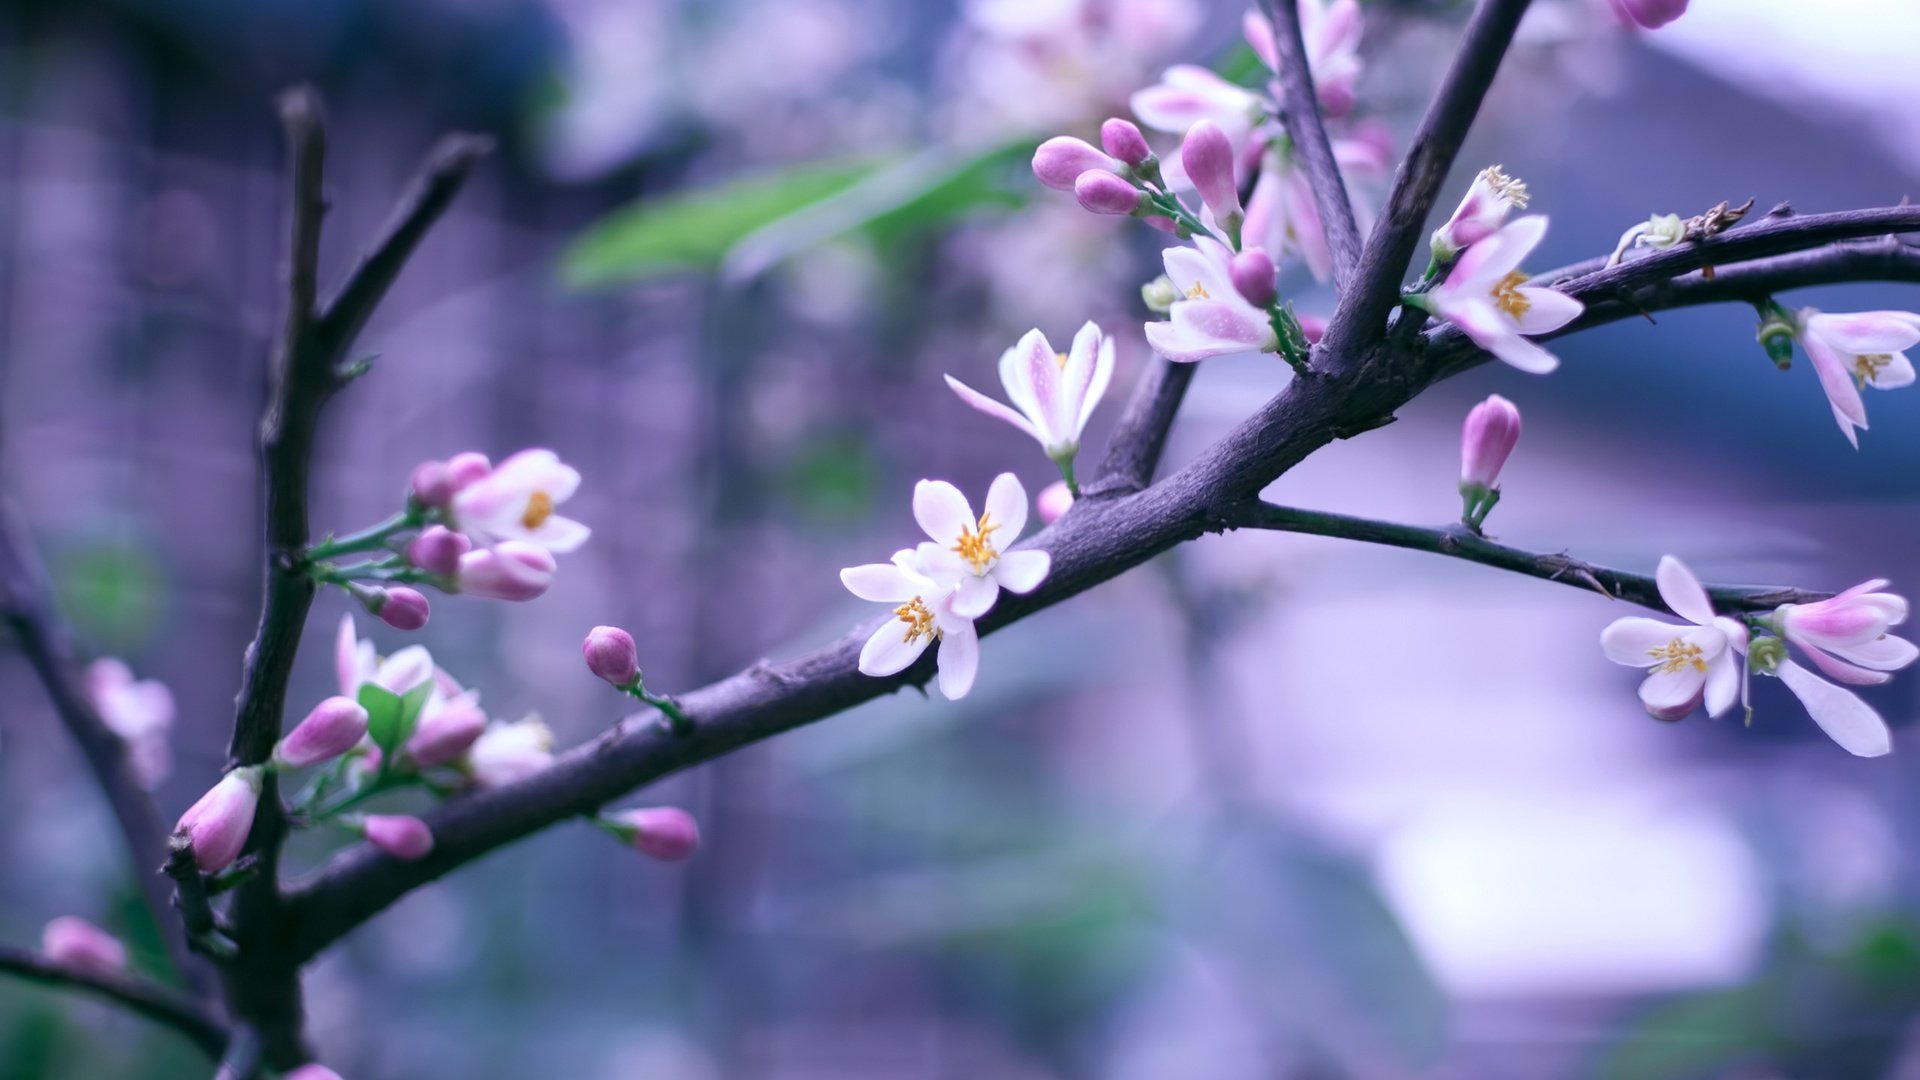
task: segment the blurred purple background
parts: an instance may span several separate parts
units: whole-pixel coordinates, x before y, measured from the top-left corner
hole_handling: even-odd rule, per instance
[[[1651,722],[1596,637],[1624,609],[1598,596],[1434,557],[1296,536],[1210,536],[986,641],[979,688],[960,704],[904,693],[668,781],[636,799],[692,809],[707,843],[689,864],[646,863],[584,825],[563,826],[419,891],[308,972],[313,1037],[346,1077],[855,1078],[1920,1076],[1920,908],[1908,682],[1867,691],[1897,730],[1892,757],[1849,759],[1768,679],[1754,720]],[[1087,137],[1168,62],[1232,63],[1240,6],[1188,0],[743,0],[719,4],[645,0],[13,0],[0,6],[0,354],[4,487],[29,520],[85,646],[170,685],[178,703],[173,772],[157,794],[169,820],[208,786],[224,759],[240,657],[258,615],[251,443],[277,304],[283,182],[272,94],[309,79],[331,105],[329,279],[373,232],[435,134],[459,126],[502,141],[358,345],[379,359],[330,415],[314,486],[316,527],[348,531],[395,510],[413,464],[460,450],[553,446],[587,477],[569,512],[596,529],[547,597],[523,606],[444,598],[420,639],[501,718],[539,712],[566,746],[593,737],[623,710],[579,662],[579,638],[598,622],[632,629],[652,687],[671,691],[823,643],[866,614],[834,574],[911,541],[910,483],[934,475],[976,492],[1007,468],[1038,490],[1052,471],[1028,441],[959,405],[940,374],[991,387],[998,353],[1035,324],[1060,343],[1087,317],[1118,335],[1121,371],[1087,441],[1090,464],[1146,351],[1137,286],[1158,271],[1158,234],[1086,214],[1024,173],[1022,146],[1059,131]],[[1273,487],[1276,501],[1427,524],[1455,515],[1459,418],[1490,391],[1516,400],[1528,423],[1489,529],[1503,541],[1645,572],[1673,552],[1710,580],[1840,588],[1874,575],[1915,581],[1920,396],[1876,394],[1861,451],[1846,447],[1804,362],[1777,373],[1754,342],[1749,308],[1668,312],[1567,339],[1551,378],[1488,365],[1435,389],[1383,430],[1326,449]],[[1605,252],[1633,221],[1750,197],[1812,211],[1894,203],[1914,190],[1920,13],[1887,3],[1708,0],[1658,35],[1625,34],[1600,3],[1538,1],[1442,202],[1485,163],[1525,177],[1554,226],[1532,270]],[[153,950],[110,817],[24,663],[0,655],[0,940],[26,945],[54,915],[81,913]],[[975,168],[947,202],[920,200],[855,230],[809,218],[687,267],[618,265],[621,208],[804,162]],[[204,1076],[187,1043],[101,1006],[0,983],[0,1078]],[[1457,35],[1458,4],[1369,2],[1363,106],[1404,141]],[[1286,366],[1267,356],[1207,362],[1169,450],[1176,466],[1285,385]],[[347,605],[336,592],[317,603],[289,710],[332,692],[331,633]],[[1913,287],[1847,286],[1783,298],[1843,310],[1920,306]],[[1282,287],[1308,313],[1331,304],[1304,274]],[[338,841],[307,837],[294,866],[314,866]],[[387,652],[405,637],[360,620]]]

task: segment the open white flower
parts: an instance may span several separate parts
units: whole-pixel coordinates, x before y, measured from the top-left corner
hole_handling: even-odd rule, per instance
[[[1016,475],[1003,472],[990,485],[983,511],[976,519],[967,498],[949,482],[923,480],[916,485],[913,506],[916,520],[932,540],[918,545],[917,555],[921,571],[938,583],[953,588],[952,609],[959,617],[976,620],[991,608],[1001,587],[1020,595],[1036,588],[1050,571],[1050,556],[1042,550],[1003,551],[1001,547],[1017,541],[1028,517],[1028,497]]]
[[[979,642],[973,620],[954,611],[955,585],[937,582],[925,570],[916,551],[901,550],[890,563],[851,567],[841,570],[841,581],[860,599],[894,605],[893,617],[880,625],[862,647],[858,669],[869,676],[884,677],[898,673],[914,663],[934,642],[938,641],[938,686],[949,700],[959,700],[969,692],[978,672]]]
[[[464,488],[454,495],[450,511],[462,530],[483,541],[525,541],[559,554],[574,550],[587,540],[591,531],[586,525],[556,514],[555,508],[572,496],[580,484],[580,474],[548,449],[529,449],[512,455],[486,476]]]
[[[1898,311],[1878,311],[1854,313],[1822,313],[1809,308],[1801,313],[1801,342],[1811,360],[1841,430],[1856,448],[1858,444],[1857,431],[1869,427],[1861,391],[1868,386],[1885,390],[1908,386],[1916,380],[1915,370],[1904,351],[1920,342],[1920,315]]]
[[[1278,351],[1279,341],[1268,312],[1248,302],[1232,284],[1230,265],[1233,253],[1224,245],[1208,237],[1196,237],[1193,247],[1176,246],[1164,250],[1163,263],[1168,277],[1182,298],[1171,305],[1168,320],[1145,323],[1145,334],[1154,350],[1174,362],[1192,362],[1219,355]]]
[[[1221,127],[1236,149],[1243,146],[1266,111],[1261,95],[1226,79],[1206,68],[1195,65],[1176,65],[1165,70],[1161,82],[1135,92],[1130,99],[1130,107],[1143,125],[1156,130],[1183,135],[1197,122],[1208,119]]]
[[[352,615],[343,615],[337,634],[335,654],[336,673],[342,695],[355,700],[362,685],[372,683],[397,695],[403,695],[418,685],[435,677],[436,667],[430,652],[422,645],[409,645],[386,657],[379,657],[371,641],[358,639]]]
[[[1891,672],[1911,665],[1920,654],[1914,643],[1889,633],[1889,629],[1906,621],[1910,607],[1904,597],[1882,591],[1889,581],[1874,578],[1823,601],[1801,605],[1787,604],[1777,608],[1772,619],[1784,638],[1803,649],[1821,670],[1834,679],[1858,685],[1874,685],[1889,681]]]
[[[949,375],[946,382],[962,400],[981,412],[1011,424],[1040,443],[1049,457],[1058,462],[1070,462],[1076,453],[1086,423],[1107,389],[1114,367],[1114,345],[1091,320],[1076,333],[1069,351],[1056,353],[1041,330],[1031,330],[1001,356],[998,370],[1011,407],[984,395]]]
[[[492,788],[519,781],[546,769],[554,761],[552,732],[538,715],[530,714],[519,722],[490,724],[467,751],[464,760],[465,769],[478,786]]]
[[[1584,310],[1582,303],[1555,290],[1524,285],[1529,277],[1517,267],[1545,236],[1548,218],[1536,215],[1513,220],[1485,239],[1469,246],[1454,264],[1444,281],[1427,293],[1407,298],[1436,316],[1458,325],[1477,345],[1518,369],[1541,375],[1553,371],[1559,363],[1555,356],[1526,337],[1549,332],[1575,320]]]
[[[1662,720],[1679,720],[1704,703],[1711,717],[1725,713],[1740,697],[1742,666],[1736,651],[1745,648],[1746,628],[1735,620],[1714,614],[1708,594],[1690,570],[1675,557],[1665,556],[1660,563],[1655,577],[1663,601],[1676,613],[1693,625],[1677,625],[1646,617],[1624,617],[1605,628],[1600,640],[1608,658],[1623,665],[1651,669],[1639,689],[1640,700],[1651,715]]]

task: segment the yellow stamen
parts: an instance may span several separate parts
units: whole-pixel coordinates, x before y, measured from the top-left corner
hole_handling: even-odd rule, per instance
[[[1680,638],[1674,638],[1664,646],[1648,650],[1648,654],[1660,662],[1652,668],[1655,674],[1669,674],[1676,673],[1689,666],[1702,673],[1708,671],[1700,646],[1685,641]]]
[[[1210,294],[1204,287],[1203,283],[1198,280],[1196,280],[1185,293],[1186,299],[1211,299]]]
[[[1500,309],[1517,321],[1530,310],[1531,302],[1518,288],[1529,279],[1525,273],[1515,270],[1502,279],[1491,291],[1490,295]]]
[[[982,513],[976,531],[963,528],[957,543],[951,550],[957,553],[970,564],[975,574],[983,574],[999,555],[988,539],[990,534],[1001,527],[996,523],[990,523],[990,513]]]
[[[935,625],[933,614],[920,597],[916,597],[895,609],[894,615],[907,626],[902,643],[911,644],[924,637],[930,640],[938,638],[941,634]]]
[[[1068,360],[1068,354],[1064,352],[1056,352],[1054,357],[1057,367],[1062,370],[1067,366]]]
[[[1859,388],[1864,389],[1869,383],[1873,383],[1882,369],[1892,362],[1892,356],[1888,354],[1872,354],[1856,356],[1852,372]]]
[[[553,499],[544,491],[535,491],[529,498],[521,523],[530,530],[537,528],[552,516],[554,508]]]
[[[1481,172],[1479,176],[1495,194],[1504,199],[1515,209],[1526,209],[1530,196],[1524,181],[1506,174],[1499,165],[1493,165]]]

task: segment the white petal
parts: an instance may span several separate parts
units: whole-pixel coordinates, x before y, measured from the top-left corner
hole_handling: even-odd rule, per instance
[[[1509,222],[1492,236],[1470,246],[1455,265],[1447,280],[1448,288],[1469,292],[1485,293],[1516,269],[1545,236],[1548,220],[1544,215],[1529,215]]]
[[[991,484],[985,500],[984,509],[988,524],[999,527],[990,537],[995,548],[1004,548],[1012,545],[1019,537],[1025,526],[1029,511],[1027,494],[1016,475],[1009,472],[998,475]]]
[[[1036,328],[1024,335],[1015,345],[1004,352],[999,362],[999,372],[1003,386],[1012,405],[1031,421],[1037,438],[1046,442],[1050,435],[1045,430],[1045,413],[1038,401],[1032,381],[1033,368],[1032,359],[1036,354],[1051,358],[1052,350],[1043,333]]]
[[[1654,652],[1683,637],[1692,628],[1644,617],[1631,616],[1617,619],[1602,631],[1601,643],[1606,656],[1615,663],[1636,667],[1649,667],[1655,663]]]
[[[975,681],[979,662],[979,640],[973,625],[969,622],[962,627],[949,630],[943,636],[938,654],[938,682],[941,692],[950,700],[958,700],[966,696]]]
[[[1518,320],[1518,332],[1527,335],[1545,334],[1565,326],[1584,312],[1584,304],[1554,289],[1523,287],[1517,290],[1518,294],[1528,302],[1528,309]]]
[[[1840,682],[1855,685],[1877,685],[1889,682],[1892,676],[1886,672],[1875,671],[1846,662],[1819,648],[1802,644],[1805,653],[1824,674]]]
[[[578,549],[591,536],[591,529],[583,523],[557,515],[552,515],[526,534],[526,539],[554,553],[566,553]]]
[[[1708,674],[1690,666],[1686,666],[1671,672],[1659,671],[1649,675],[1642,683],[1638,692],[1643,705],[1651,712],[1658,714],[1671,713],[1699,699],[1702,694]]]
[[[995,576],[967,574],[959,578],[947,606],[952,613],[962,619],[971,620],[985,615],[992,607],[997,599],[999,585]]]
[[[1809,316],[1805,323],[1807,332],[1829,342],[1837,352],[1860,355],[1900,352],[1920,343],[1920,317],[1910,313],[1893,311],[1874,311],[1857,313],[1822,313]]]
[[[1011,424],[1029,436],[1044,443],[1037,431],[1028,420],[1014,409],[967,386],[948,374],[945,381],[963,401],[978,411]]]
[[[1914,366],[1904,352],[1891,354],[1889,361],[1876,372],[1868,384],[1878,389],[1887,390],[1902,388],[1915,382],[1916,374]]]
[[[1872,641],[1856,645],[1829,647],[1829,651],[1855,664],[1879,671],[1890,671],[1904,668],[1920,657],[1920,649],[1906,639],[1892,635],[1886,635]]]
[[[1103,336],[1095,361],[1094,372],[1086,390],[1074,428],[1074,437],[1077,442],[1092,413],[1104,396],[1110,383],[1115,368],[1115,346],[1112,338]]]
[[[1183,297],[1190,300],[1210,300],[1221,301],[1238,296],[1225,265],[1207,258],[1199,249],[1181,246],[1166,249],[1163,253],[1163,264],[1169,278]]]
[[[961,492],[953,485],[945,481],[923,480],[916,484],[913,502],[913,509],[916,521],[931,539],[943,545],[957,541],[963,531],[972,529],[976,522],[969,503]]]
[[[1094,376],[1103,336],[1098,326],[1089,320],[1075,335],[1065,361],[1058,374],[1061,390],[1056,429],[1063,441],[1077,441],[1083,422],[1087,397]]]
[[[1695,575],[1677,558],[1669,555],[1663,557],[1657,569],[1656,582],[1663,600],[1678,615],[1698,625],[1711,626],[1715,617],[1709,597]]]
[[[1031,591],[1041,583],[1050,571],[1051,559],[1048,552],[1030,549],[1003,553],[994,567],[993,574],[1003,588],[1017,594],[1023,594]]]
[[[1501,339],[1488,346],[1488,350],[1497,358],[1519,370],[1532,374],[1548,374],[1557,369],[1560,360],[1544,347],[1516,334]]]
[[[906,626],[900,619],[890,619],[879,627],[863,646],[859,661],[859,670],[868,676],[883,677],[893,675],[910,666],[927,648],[930,640],[924,635],[910,643],[906,640]]]
[[[1884,755],[1892,749],[1890,732],[1881,717],[1855,694],[1821,679],[1790,660],[1780,664],[1777,675],[1800,700],[1814,720],[1835,742],[1852,754],[1869,757]]]
[[[902,603],[920,594],[927,584],[926,580],[893,564],[867,564],[840,570],[840,578],[847,589],[862,600],[887,603]]]
[[[1739,697],[1743,662],[1733,651],[1728,650],[1710,663],[1705,688],[1705,704],[1708,714],[1712,717],[1720,716],[1733,706]]]
[[[1851,372],[1851,357],[1843,356],[1817,335],[1805,334],[1801,341],[1836,414],[1843,419],[1843,431],[1847,431],[1850,439],[1854,438],[1848,426],[1867,428],[1867,415]]]

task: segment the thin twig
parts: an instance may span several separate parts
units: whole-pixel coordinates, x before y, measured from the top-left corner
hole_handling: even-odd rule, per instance
[[[1172,426],[1194,374],[1195,364],[1174,362],[1156,355],[1139,377],[1125,409],[1111,437],[1096,479],[1087,488],[1086,495],[1099,496],[1137,491],[1150,484]]]
[[[1432,553],[1572,586],[1657,610],[1668,611],[1653,577],[1594,565],[1560,553],[1538,553],[1495,543],[1460,526],[1422,527],[1256,502],[1247,504],[1235,517],[1239,527],[1316,535]],[[1725,614],[1770,611],[1784,603],[1809,603],[1828,598],[1833,594],[1790,588],[1710,585],[1706,588],[1717,610]]]
[[[1352,282],[1330,322],[1325,342],[1332,353],[1361,352],[1357,347],[1374,340],[1384,331],[1386,318],[1399,301],[1399,289],[1409,261],[1422,238],[1426,220],[1496,74],[1530,0],[1481,0],[1468,22],[1458,52],[1424,116],[1408,154],[1399,167],[1390,194],[1366,244]]]
[[[79,747],[112,810],[127,848],[135,880],[164,942],[170,960],[187,985],[204,994],[210,987],[204,967],[193,957],[176,921],[170,915],[166,882],[155,871],[166,855],[166,828],[149,795],[138,781],[123,741],[108,728],[96,710],[75,663],[67,629],[54,612],[46,575],[31,548],[12,505],[0,503],[0,610],[50,698],[56,712]]]
[[[1335,288],[1343,296],[1350,285],[1362,248],[1355,216],[1325,126],[1304,43],[1298,7],[1294,0],[1259,0],[1271,24],[1279,67],[1277,73],[1283,96],[1284,124],[1304,168],[1331,253]]]
[[[136,1013],[180,1031],[215,1059],[227,1044],[227,1031],[217,1017],[189,996],[171,988],[129,974],[86,971],[59,964],[40,953],[0,946],[0,970],[41,985],[75,990],[103,997]]]

